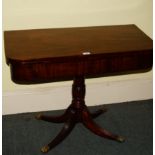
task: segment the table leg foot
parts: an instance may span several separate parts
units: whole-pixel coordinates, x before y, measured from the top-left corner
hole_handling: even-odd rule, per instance
[[[45,146],[41,148],[41,152],[46,153],[50,150],[48,145],[46,146]]]
[[[65,113],[59,116],[49,116],[41,114],[36,115],[35,117],[36,119],[45,121],[55,123],[64,123],[66,120],[68,116],[68,115],[65,111]]]
[[[42,114],[40,113],[36,115],[35,118],[35,119],[40,120],[41,120],[41,118]]]
[[[119,142],[123,142],[125,139],[122,137],[114,134],[102,128],[93,121],[91,115],[88,111],[89,110],[83,110],[83,122],[82,122],[86,128],[90,130],[90,131],[99,136],[113,140],[115,140]]]
[[[74,119],[73,118],[69,118],[65,123],[62,129],[58,135],[47,145],[42,148],[41,151],[44,153],[46,153],[56,146],[64,140],[70,133],[74,127],[75,125]]]
[[[124,142],[125,140],[125,138],[121,136],[118,136],[117,139],[118,142]]]

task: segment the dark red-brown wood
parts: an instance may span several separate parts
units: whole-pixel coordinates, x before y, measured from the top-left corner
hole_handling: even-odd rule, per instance
[[[120,74],[126,74],[136,72],[141,72],[146,71],[151,69],[152,65],[153,44],[152,40],[134,25],[124,25],[120,26],[102,26],[96,27],[74,28],[49,29],[31,30],[5,31],[4,36],[6,59],[11,68],[11,76],[13,81],[17,83],[24,84],[42,83],[55,81],[66,80],[71,80],[75,76],[84,76],[87,78],[104,76]],[[83,55],[83,52],[90,52],[90,55]]]
[[[76,123],[82,122],[84,126],[97,135],[103,137],[121,142],[123,142],[125,138],[114,134],[102,128],[93,121],[93,119],[106,111],[105,109],[99,110],[91,114],[85,104],[85,78],[96,77],[120,74],[127,74],[135,72],[142,72],[150,70],[152,68],[153,58],[153,49],[152,40],[134,25],[124,25],[120,26],[104,26],[96,27],[74,28],[53,29],[31,30],[9,31],[4,32],[5,51],[7,64],[10,65],[11,71],[11,76],[13,81],[20,84],[31,84],[74,79],[72,90],[72,102],[65,112],[65,113],[60,116],[55,116],[37,115],[35,118],[50,122],[59,123],[65,123],[59,134],[47,145],[40,150],[43,152],[47,152],[60,143],[70,134]],[[89,53],[89,56],[82,53]]]
[[[64,125],[62,129],[58,135],[47,145],[42,148],[41,151],[44,153],[48,152],[50,150],[60,143],[69,135],[73,128],[74,128],[75,124],[80,122],[84,124],[84,126],[94,133],[99,136],[113,140],[115,140],[119,142],[123,142],[124,140],[124,138],[120,136],[113,134],[110,132],[102,128],[93,121],[94,120],[92,119],[107,111],[105,109],[99,110],[93,113],[90,113],[86,105],[85,104],[85,99],[84,101],[85,95],[85,84],[84,77],[80,76],[78,76],[74,78],[74,81],[72,87],[72,102],[65,112],[65,113],[60,116],[49,116],[40,114],[35,117],[38,119],[43,120],[49,122],[60,123],[64,123]]]

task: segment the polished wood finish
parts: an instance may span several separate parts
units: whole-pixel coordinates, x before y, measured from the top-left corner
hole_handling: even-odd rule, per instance
[[[87,78],[104,76],[122,74],[126,74],[136,72],[142,72],[151,69],[152,65],[153,44],[152,40],[134,25],[123,25],[119,26],[102,26],[96,27],[74,28],[41,29],[37,30],[29,30],[7,31],[4,32],[5,50],[7,63],[11,66],[11,76],[13,81],[20,84],[29,84],[50,82],[55,81],[68,80],[72,80],[76,76],[84,76]]]
[[[48,116],[40,114],[35,117],[38,119],[55,123],[65,123],[59,134],[47,145],[40,150],[45,153],[63,141],[70,133],[76,124],[77,123],[83,123],[84,126],[95,134],[99,136],[118,141],[123,142],[125,138],[114,134],[102,128],[93,121],[93,118],[95,118],[106,111],[106,109],[99,110],[91,114],[85,104],[85,78],[97,77],[121,74],[127,74],[135,72],[142,72],[150,70],[152,68],[153,58],[153,41],[134,25],[123,25],[121,26],[104,26],[96,27],[74,28],[49,29],[31,30],[9,31],[5,31],[4,35],[6,58],[7,64],[10,65],[11,71],[11,76],[13,81],[20,84],[33,84],[64,80],[74,79],[72,87],[72,102],[65,112],[65,113],[60,116]]]
[[[83,123],[84,126],[94,133],[99,136],[113,140],[115,140],[119,142],[123,142],[125,139],[121,136],[116,135],[102,128],[93,121],[93,118],[95,118],[106,111],[106,109],[99,110],[93,113],[90,113],[86,105],[85,104],[85,99],[84,101],[85,95],[85,84],[84,77],[80,76],[76,77],[75,76],[74,81],[72,87],[72,96],[73,96],[71,105],[69,106],[65,112],[65,113],[60,116],[54,116],[56,117],[44,115],[40,114],[36,116],[37,119],[55,123],[55,122],[60,123],[64,123],[64,125],[62,129],[58,135],[47,145],[42,148],[41,151],[44,153],[48,152],[50,150],[63,141],[70,133],[74,127],[76,123]]]

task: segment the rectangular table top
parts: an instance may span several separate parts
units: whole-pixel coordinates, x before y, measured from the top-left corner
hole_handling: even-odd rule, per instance
[[[25,30],[21,30],[5,31],[4,34],[5,51],[6,57],[7,62],[11,67],[12,80],[18,83],[34,83],[50,81],[60,79],[70,79],[75,76],[82,75],[87,77],[96,76],[100,76],[109,73],[118,73],[126,71],[136,71],[151,68],[152,66],[153,41],[135,25],[117,25],[113,26],[104,26],[88,27],[66,28],[40,29]]]
[[[108,26],[88,27],[74,28],[70,28],[40,29],[28,30],[6,31],[4,33],[5,47],[6,57],[7,59],[20,60],[29,60],[47,58],[63,57],[70,56],[80,56],[89,53],[93,55],[98,54],[108,53],[127,52],[132,52],[144,50],[148,50],[152,49],[152,40],[148,37],[139,29],[134,25],[122,25],[120,26]]]

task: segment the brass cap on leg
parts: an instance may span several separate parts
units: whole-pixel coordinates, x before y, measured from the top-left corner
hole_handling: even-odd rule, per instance
[[[125,138],[121,136],[118,136],[117,139],[118,142],[124,142],[125,140]]]
[[[45,146],[41,148],[41,152],[46,153],[49,151],[49,146],[47,146],[49,145]]]
[[[42,114],[39,114],[35,116],[36,119],[41,120],[41,118]]]

